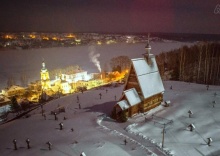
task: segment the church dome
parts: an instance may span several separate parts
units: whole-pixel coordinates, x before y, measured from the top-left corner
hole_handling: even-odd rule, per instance
[[[145,47],[145,49],[151,49],[151,47],[149,43],[150,42],[148,42]]]

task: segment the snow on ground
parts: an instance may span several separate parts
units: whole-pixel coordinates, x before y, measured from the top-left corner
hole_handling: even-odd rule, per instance
[[[40,108],[31,112],[31,117],[27,118],[22,118],[0,126],[0,155],[7,156],[41,155],[48,156],[46,155],[60,156],[65,155],[78,156],[83,151],[88,156],[110,156],[114,155],[118,156],[169,155],[183,156],[220,155],[220,114],[218,113],[220,108],[220,86],[210,86],[208,91],[204,85],[180,82],[164,81],[165,89],[164,100],[170,100],[171,103],[169,107],[160,106],[144,114],[140,114],[130,119],[125,123],[118,123],[106,117],[101,120],[104,114],[110,114],[112,108],[115,103],[114,98],[115,94],[119,100],[124,86],[113,88],[108,88],[108,93],[105,92],[105,88],[101,89],[88,91],[83,94],[78,94],[82,110],[78,105],[76,95],[67,96],[50,102],[43,106],[46,114],[46,121],[42,115]],[[29,78],[38,79],[41,66],[42,57],[45,59],[48,70],[55,68],[76,64],[80,65],[86,70],[93,72],[97,71],[96,67],[90,62],[88,56],[89,50],[89,46],[79,46],[68,48],[58,48],[14,51],[2,51],[1,56],[0,79],[3,83],[13,73],[19,78],[21,73],[29,73]],[[96,46],[96,52],[101,53],[100,60],[103,64],[115,56],[126,55],[131,58],[140,57],[144,50],[145,44],[113,44],[115,45]],[[181,43],[160,44],[152,43],[152,53],[156,54],[171,49],[180,47]],[[166,126],[165,141],[165,151],[161,150],[162,133],[163,125],[157,123],[167,123],[172,119],[173,123]],[[58,121],[54,121],[54,115],[50,115],[51,111],[62,105],[66,108],[66,112],[58,114]],[[191,123],[195,125],[195,129],[192,133],[186,128]],[[18,151],[13,150],[13,139],[17,139]],[[31,149],[26,149],[26,144],[25,139],[30,138]],[[213,140],[211,146],[207,146],[207,139],[210,136]],[[48,150],[47,141],[49,141],[53,144],[51,152]],[[63,122],[64,126],[64,130],[59,130],[59,122]],[[190,109],[193,113],[192,118],[187,117]],[[215,99],[216,103],[214,109],[212,103]],[[124,146],[124,138],[129,142]],[[99,99],[99,93],[102,93],[102,99]],[[152,114],[156,115],[152,120]],[[169,89],[172,84],[173,90]],[[63,120],[65,116],[68,120]],[[216,91],[217,95],[213,96]],[[73,127],[74,131],[70,131]]]
[[[124,137],[119,137],[116,131],[112,130],[108,131],[97,123],[98,120],[102,114],[109,114],[112,108],[115,103],[114,99],[116,94],[118,99],[122,92],[123,86],[115,88],[108,88],[108,93],[103,89],[93,90],[85,92],[82,94],[78,94],[81,107],[80,110],[77,101],[76,95],[67,96],[50,102],[43,106],[46,116],[46,121],[41,114],[41,110],[40,108],[31,112],[31,116],[28,118],[22,118],[0,126],[0,138],[1,142],[0,147],[1,155],[13,156],[14,155],[19,156],[30,155],[34,156],[43,155],[64,156],[68,155],[75,156],[79,156],[81,152],[85,152],[86,155],[95,156],[107,156],[118,155],[129,156],[138,155],[136,156],[149,155],[156,156],[156,155],[141,147],[141,145],[137,143],[133,143],[128,140],[128,144],[124,146]],[[54,115],[50,115],[50,112],[60,106],[64,106],[66,108],[66,112],[57,115],[59,121],[55,121]],[[28,137],[30,140],[31,149],[27,150],[25,141]],[[12,142],[13,138],[17,140],[18,150],[15,150]],[[52,143],[52,149],[50,152],[46,143],[49,141]],[[62,121],[64,125],[64,129],[60,130],[59,124]],[[99,98],[99,93],[102,93],[102,99]],[[68,119],[64,121],[64,115]]]
[[[10,109],[9,105],[4,105],[6,106],[1,106],[0,109],[0,116],[2,112],[6,112],[10,110]]]
[[[76,95],[65,96],[52,101],[43,106],[46,116],[46,121],[41,114],[41,107],[31,112],[29,118],[21,118],[6,124],[0,125],[0,141],[1,139],[0,149],[1,155],[6,156],[42,155],[47,156],[51,155],[56,156],[78,156],[82,152],[90,156],[110,156],[114,155],[119,156],[138,156],[149,155],[153,156],[166,155],[186,156],[215,155],[220,155],[220,141],[220,114],[218,113],[220,108],[220,86],[210,86],[208,91],[204,85],[181,82],[165,81],[164,83],[165,87],[164,100],[170,100],[171,103],[169,107],[160,106],[144,114],[139,114],[134,117],[129,119],[127,123],[118,123],[106,116],[105,114],[109,115],[113,106],[117,102],[113,100],[116,94],[118,100],[124,87],[109,88],[106,94],[106,88],[97,89],[78,94],[81,107],[80,110]],[[66,112],[57,115],[59,121],[55,121],[55,116],[49,114],[58,107],[66,107]],[[165,135],[164,152],[161,147],[163,125],[158,123],[168,123],[171,119],[173,122],[167,125]],[[195,130],[191,133],[187,127],[192,122],[195,126]],[[27,150],[25,141],[28,137],[30,140],[31,149]],[[17,140],[18,151],[14,150],[13,139]],[[211,137],[213,141],[209,147],[207,144],[207,137]],[[52,142],[52,151],[48,150],[47,141]],[[188,117],[188,110],[192,110],[193,114],[191,118]],[[64,129],[60,131],[59,123],[64,123]],[[213,109],[212,100],[217,101]],[[102,98],[101,100],[98,93],[102,93]],[[123,144],[126,138],[127,145]],[[173,90],[169,89],[172,84]],[[154,114],[154,118],[152,120],[152,114]],[[213,95],[216,91],[217,95]],[[64,116],[67,118],[65,121]]]
[[[142,135],[148,138],[153,139],[154,142],[158,143],[162,143],[162,136],[163,124],[169,122],[170,119],[174,122],[172,124],[168,124],[165,129],[165,138],[164,147],[169,151],[175,155],[179,156],[183,156],[220,155],[220,116],[219,112],[220,106],[220,86],[210,86],[208,91],[206,90],[206,86],[204,85],[181,82],[176,82],[168,81],[164,83],[166,90],[164,96],[164,100],[170,100],[171,102],[170,107],[165,107],[161,106],[157,108],[157,110],[152,113],[147,113],[143,116],[139,115],[134,118],[130,120],[133,126],[126,128],[130,133]],[[195,130],[192,132],[187,128],[189,124],[195,124]],[[213,140],[210,147],[207,144],[207,140],[210,136]],[[188,112],[190,110],[194,113],[190,119],[188,113]],[[213,101],[217,101],[213,108]],[[172,84],[173,89],[171,90],[169,89]],[[156,115],[152,118],[152,114]],[[216,96],[213,94],[217,93]]]

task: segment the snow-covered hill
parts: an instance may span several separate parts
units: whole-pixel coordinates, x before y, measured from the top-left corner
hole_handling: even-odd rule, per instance
[[[171,100],[171,103],[169,107],[165,107],[161,106],[143,116],[139,115],[130,121],[136,123],[132,128],[126,128],[131,133],[145,136],[146,138],[153,139],[153,142],[160,143],[162,142],[162,136],[163,124],[168,123],[171,119],[172,123],[165,126],[165,139],[164,146],[170,150],[174,155],[181,156],[219,155],[220,155],[220,138],[219,134],[220,130],[220,116],[219,112],[220,106],[220,86],[210,86],[208,91],[206,85],[193,84],[182,82],[165,82],[165,86],[166,90],[164,96],[164,100]],[[192,123],[196,128],[191,132],[188,126]],[[213,141],[209,147],[207,144],[208,140],[207,140],[210,136]],[[188,112],[190,109],[193,113],[190,119]],[[172,84],[172,90],[169,89]],[[214,100],[216,104],[212,105]],[[154,117],[151,115],[154,114]]]
[[[108,88],[102,88],[78,94],[81,107],[79,110],[79,103],[77,103],[77,95],[70,95],[47,103],[43,108],[45,110],[46,118],[45,121],[40,108],[30,113],[30,118],[22,118],[0,126],[0,138],[1,142],[0,147],[1,155],[6,156],[42,155],[47,156],[64,156],[68,155],[75,156],[79,156],[82,151],[87,155],[92,156],[110,156],[114,155],[119,156],[167,155],[186,156],[215,155],[220,155],[220,138],[219,134],[220,130],[220,116],[219,112],[220,106],[220,86],[209,86],[209,90],[203,85],[182,82],[164,81],[166,91],[164,95],[164,100],[170,100],[171,103],[169,107],[160,106],[144,114],[140,114],[130,119],[125,123],[118,123],[102,114],[109,115],[113,106],[116,102],[114,96],[116,95],[118,101],[124,86]],[[162,132],[163,126],[157,123],[166,123],[171,120],[174,121],[166,126],[165,141],[164,145],[165,151],[161,150]],[[56,122],[54,115],[51,115],[51,111],[63,106],[66,110],[65,114],[64,112],[57,115],[58,119]],[[195,125],[195,130],[191,132],[186,127],[191,123]],[[25,139],[30,138],[31,149],[27,149]],[[208,147],[206,140],[209,136],[214,140]],[[17,140],[18,150],[14,150],[13,139]],[[49,150],[46,141],[52,142],[52,150]],[[187,113],[190,110],[194,113],[190,119]],[[63,130],[60,130],[59,123],[64,123]],[[99,98],[99,93],[102,93],[102,99]],[[213,108],[213,101],[217,101]],[[172,84],[173,90],[169,89]],[[123,143],[126,138],[127,144]],[[155,114],[152,120],[152,114]],[[218,94],[215,97],[214,93]],[[67,118],[65,121],[64,116]],[[106,89],[109,91],[106,93]]]

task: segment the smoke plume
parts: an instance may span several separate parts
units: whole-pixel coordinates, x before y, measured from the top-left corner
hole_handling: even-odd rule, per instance
[[[89,49],[90,52],[89,53],[90,61],[94,63],[97,68],[98,68],[99,72],[101,72],[100,60],[99,62],[98,58],[100,57],[100,54],[95,52],[95,49],[92,45]]]

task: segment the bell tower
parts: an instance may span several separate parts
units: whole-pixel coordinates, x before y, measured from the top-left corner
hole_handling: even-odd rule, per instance
[[[42,62],[42,68],[40,74],[41,72],[41,82],[42,90],[46,90],[50,88],[51,88],[50,81],[49,73],[47,69],[46,68],[44,60]]]

